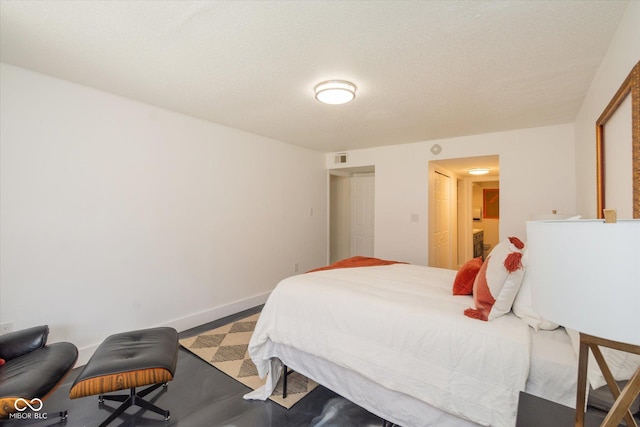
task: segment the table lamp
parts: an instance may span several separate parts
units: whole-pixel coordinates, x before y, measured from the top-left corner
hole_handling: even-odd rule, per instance
[[[614,220],[609,223],[599,220],[527,221],[527,243],[529,262],[526,274],[530,276],[534,309],[542,316],[551,321],[580,332],[580,347],[578,359],[578,380],[576,404],[576,426],[584,426],[587,379],[588,355],[591,350],[615,399],[614,404],[603,421],[602,426],[617,426],[624,417],[628,426],[637,426],[629,408],[635,398],[640,392],[640,365],[621,393],[599,347],[606,347],[630,353],[640,354],[640,220]]]

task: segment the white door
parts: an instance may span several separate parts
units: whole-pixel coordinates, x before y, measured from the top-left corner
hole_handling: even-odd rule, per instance
[[[351,178],[351,233],[350,256],[354,256],[358,255],[363,256],[373,257],[374,253],[374,208],[375,176],[355,176]]]
[[[432,242],[434,242],[432,248],[435,252],[433,259],[434,263],[433,267],[447,268],[451,268],[450,225],[451,211],[450,194],[451,178],[439,172],[434,172],[434,208],[433,212],[434,214]]]
[[[350,195],[351,181],[351,176],[342,176],[330,175],[330,263],[334,263],[350,256],[351,235],[350,231],[351,223],[350,207],[351,199]]]

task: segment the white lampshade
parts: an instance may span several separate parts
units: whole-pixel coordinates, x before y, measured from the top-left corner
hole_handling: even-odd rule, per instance
[[[314,87],[315,96],[318,101],[328,104],[334,104],[332,105],[343,104],[349,102],[355,98],[356,88],[354,84],[347,81],[337,80],[333,80],[320,83]]]
[[[551,213],[534,213],[530,214],[530,220],[535,221],[539,221],[546,220],[544,221],[553,220],[564,220],[571,219],[576,220],[581,219],[581,216],[573,214],[558,214],[555,210]]]
[[[630,344],[640,345],[640,220],[620,220],[615,223],[606,223],[602,220],[578,220],[574,221],[531,221],[527,223],[527,247],[529,262],[526,273],[531,279],[534,309],[542,316],[556,323],[589,335]]]

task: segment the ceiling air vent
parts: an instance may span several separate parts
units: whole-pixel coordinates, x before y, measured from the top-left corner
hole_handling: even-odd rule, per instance
[[[340,153],[335,155],[335,164],[342,164],[347,163],[347,154],[345,153]]]

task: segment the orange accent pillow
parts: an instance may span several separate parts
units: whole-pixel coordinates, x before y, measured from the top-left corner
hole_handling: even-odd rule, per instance
[[[377,258],[372,257],[358,256],[353,257],[349,258],[338,261],[330,265],[317,268],[307,271],[307,273],[332,269],[349,268],[359,267],[378,266],[397,264],[407,264],[404,262],[389,260],[385,260]]]
[[[474,281],[483,264],[482,256],[466,261],[458,271],[454,280],[453,287],[453,295],[468,295],[472,294]]]
[[[472,318],[487,321],[497,318],[511,311],[512,305],[520,287],[524,276],[524,268],[522,262],[522,254],[525,244],[513,236],[499,243],[491,252],[483,264],[475,279],[473,287],[474,308],[469,308],[464,311],[465,315]]]

